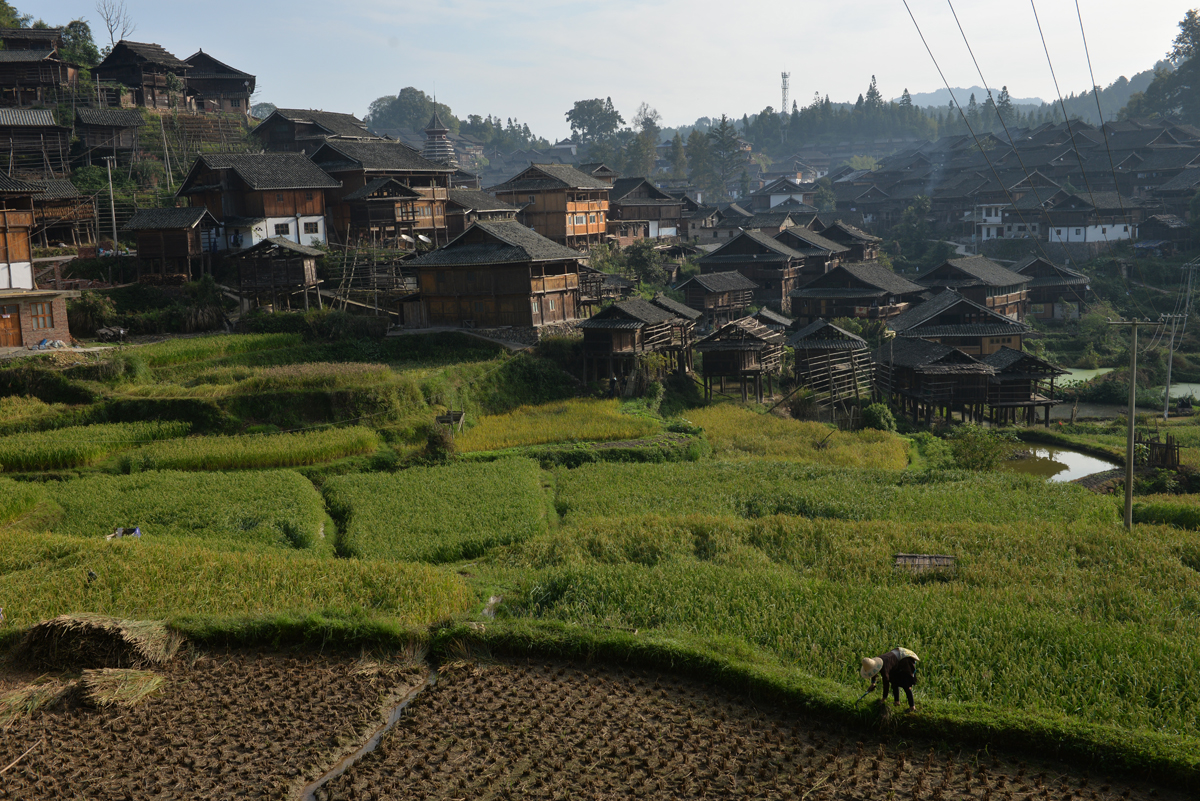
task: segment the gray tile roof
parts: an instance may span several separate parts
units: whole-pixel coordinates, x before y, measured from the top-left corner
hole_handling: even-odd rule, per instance
[[[955,281],[954,285],[975,284],[983,284],[991,286],[1012,286],[1027,283],[1028,279],[1024,276],[1007,269],[983,256],[969,256],[964,258],[950,259],[918,276],[917,282],[925,286],[938,286],[943,284],[936,279],[929,277],[935,271],[947,264],[969,277],[964,281]]]
[[[818,318],[808,325],[795,332],[788,340],[788,344],[798,349],[836,349],[834,350],[865,348],[867,343],[863,338],[822,319]]]
[[[46,109],[32,109],[0,108],[0,126],[10,127],[56,127],[56,123],[52,112]]]
[[[701,265],[725,262],[740,263],[757,260],[763,262],[765,255],[769,260],[788,259],[804,259],[806,255],[760,231],[743,231],[736,236],[730,239],[714,251],[698,259]],[[767,251],[768,254],[724,253],[747,240],[751,241]]]
[[[1158,191],[1171,191],[1180,190],[1184,191],[1191,190],[1200,185],[1200,168],[1190,168],[1184,170],[1180,173],[1157,187]]]
[[[919,339],[907,338],[897,338],[875,350],[873,357],[876,363],[882,365],[893,364],[897,367],[912,369],[918,373],[939,374],[968,374],[991,375],[995,372],[994,368],[975,359],[963,352],[950,346]]]
[[[873,294],[868,290],[854,288],[845,276],[849,276],[860,284],[876,290],[875,294],[903,295],[919,293],[925,288],[895,273],[890,269],[876,263],[865,262],[850,264],[842,264],[822,276],[819,276],[807,285],[791,292],[792,297],[863,297]]]
[[[78,124],[121,128],[140,127],[145,125],[146,121],[141,112],[133,109],[116,109],[81,107],[76,109],[76,120]]]
[[[657,293],[651,302],[671,313],[679,317],[689,320],[695,320],[703,316],[703,312],[691,308],[677,301],[673,300],[662,293]]]
[[[752,317],[746,317],[725,324],[695,343],[696,349],[701,352],[727,350],[763,350],[772,346],[782,346],[786,340],[784,334],[762,324]]]
[[[650,191],[650,198],[629,198],[630,205],[637,205],[640,201],[648,199],[682,204],[682,200],[674,197],[656,187],[644,177],[627,177],[614,179],[610,193],[610,201],[622,201],[628,195],[644,183]]]
[[[168,68],[181,70],[188,69],[190,65],[174,56],[158,44],[150,43],[142,43],[120,40],[113,49],[114,54],[120,48],[126,48],[145,61],[163,66]],[[99,66],[103,67],[112,56],[111,52]]]
[[[759,286],[737,271],[711,273],[694,276],[675,288],[682,289],[690,283],[694,282],[709,292],[721,292],[751,290],[755,289]]]
[[[32,185],[39,188],[40,192],[35,196],[35,200],[70,200],[84,197],[69,179],[49,179],[29,181]]]
[[[1027,326],[1023,324],[967,299],[952,290],[947,290],[887,321],[889,328],[902,334],[918,329],[921,334],[927,331],[933,336],[932,329],[937,327],[940,335],[954,335],[944,329],[977,326],[986,326],[989,330],[971,331],[966,333],[970,334],[979,333],[984,334],[993,333],[992,329],[999,327],[1001,334],[1027,330]],[[961,326],[956,325],[926,326],[925,324],[958,305],[967,306],[966,312],[981,316],[987,323],[966,323]]]
[[[615,303],[588,319],[599,322],[617,317],[622,317],[633,320],[644,325],[653,325],[663,323],[675,319],[676,315],[659,306],[640,298],[631,298]],[[580,327],[588,327],[586,321]]]
[[[561,164],[534,163],[516,176],[497,186],[490,187],[488,191],[519,192],[526,189],[533,190],[566,188],[611,190],[611,186],[604,181],[580,171],[569,165]]]
[[[796,320],[785,316],[768,308],[763,307],[752,316],[763,323],[769,325],[777,325],[785,327],[790,327]]]
[[[265,252],[283,250],[291,253],[318,258],[324,256],[325,252],[316,248],[305,246],[281,237],[272,237],[263,240],[248,248],[228,256],[228,258],[242,258],[259,255]]]
[[[207,217],[209,222],[215,225],[217,221],[209,214],[206,207],[195,207],[148,209],[139,209],[122,229],[127,231],[148,230],[185,230],[192,229]]]
[[[42,61],[49,58],[54,54],[55,50],[0,50],[0,63],[29,63]]]
[[[38,186],[28,182],[18,180],[0,172],[0,193],[21,194],[36,194],[41,191]]]
[[[414,267],[431,267],[476,264],[483,265],[501,263],[543,261],[578,260],[583,254],[554,242],[515,221],[477,221],[462,234],[443,247],[412,260],[409,264]]]
[[[828,251],[832,253],[840,253],[850,250],[847,246],[829,239],[806,228],[799,226],[793,226],[782,231],[775,235],[775,239],[781,242],[786,242],[790,239],[797,239],[803,242],[809,247]]]
[[[237,174],[250,188],[257,191],[279,189],[314,189],[337,188],[342,185],[304,155],[297,153],[233,153],[229,154],[204,154],[198,157],[197,164],[203,163],[207,168],[214,170],[230,170]]]
[[[982,362],[991,366],[999,373],[1012,372],[1012,368],[1021,363],[1038,368],[1037,372],[1042,374],[1051,373],[1059,375],[1066,374],[1067,371],[1033,355],[1004,345],[999,350],[978,359]]]
[[[289,121],[315,124],[324,129],[331,135],[353,137],[368,137],[372,136],[365,123],[351,114],[316,110],[276,108],[264,121],[269,120],[271,116],[277,115]],[[254,130],[268,130],[260,124]]]
[[[397,195],[414,199],[422,197],[422,195],[394,178],[385,176],[371,180],[358,189],[343,196],[342,201],[354,201],[367,199],[370,195],[391,184],[399,191]]]
[[[450,189],[448,193],[448,202],[466,209],[480,211],[506,211],[515,212],[519,210],[517,207],[496,199],[491,195],[480,190]]]
[[[447,174],[455,172],[455,168],[425,158],[412,148],[400,142],[376,140],[369,141],[326,140],[313,154],[313,160],[330,172],[361,169],[370,172],[434,172]]]

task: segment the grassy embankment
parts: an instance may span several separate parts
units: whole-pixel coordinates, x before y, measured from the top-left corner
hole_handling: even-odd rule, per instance
[[[228,475],[156,472],[75,479],[47,497],[34,497],[25,483],[0,502],[0,539],[0,594],[13,631],[60,612],[83,610],[166,619],[199,636],[242,640],[297,630],[321,638],[378,638],[399,627],[468,620],[492,593],[506,599],[484,633],[460,627],[437,630],[435,646],[468,635],[505,650],[634,659],[688,670],[859,725],[878,725],[876,714],[855,706],[858,658],[904,643],[924,656],[919,716],[887,723],[896,730],[980,746],[991,743],[1144,772],[1194,788],[1200,780],[1200,691],[1188,680],[1200,640],[1200,534],[1166,526],[1124,533],[1111,500],[1012,475],[901,471],[907,452],[900,438],[873,433],[849,436],[722,406],[688,412],[690,422],[705,427],[714,458],[693,463],[599,464],[543,470],[532,459],[422,467],[391,473],[354,473],[324,480],[323,493],[338,522],[337,556],[303,538],[320,519],[320,495],[288,470]],[[448,394],[468,407],[472,424],[483,411],[508,412],[536,392],[541,366],[502,360],[454,366],[420,366],[412,407],[427,417]],[[553,445],[545,432],[559,420],[559,444],[628,432],[641,424],[614,406],[567,405],[520,411],[498,426],[485,416],[461,443],[515,448]],[[272,365],[172,365],[171,384],[184,390],[270,380]],[[280,482],[228,501],[228,519],[203,518],[194,505],[226,494],[196,479],[240,481],[252,476]],[[915,575],[891,565],[898,552],[947,553],[958,559],[951,571]],[[103,542],[101,534],[155,513],[140,542]],[[270,491],[295,500],[270,518],[252,501]],[[406,417],[383,415],[373,423],[385,440],[401,436]],[[98,395],[144,386],[150,382],[89,379]],[[204,398],[235,417],[237,391]],[[156,511],[159,497],[175,495],[178,508]],[[218,359],[264,359],[270,349]]]

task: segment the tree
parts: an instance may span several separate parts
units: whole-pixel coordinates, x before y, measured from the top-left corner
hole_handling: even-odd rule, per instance
[[[971,130],[978,132],[980,121],[979,107],[974,92],[970,96],[966,114],[968,124]]]
[[[819,212],[831,212],[836,210],[836,196],[833,190],[832,182],[827,175],[817,181],[818,188],[815,193],[814,204]]]
[[[650,132],[656,139],[661,127],[661,115],[657,110],[651,107],[647,103],[642,102],[637,109],[633,118],[632,123],[634,129],[644,133]]]
[[[99,0],[95,8],[101,18],[110,37],[110,48],[136,31],[136,26],[131,17],[124,0]]]
[[[1183,122],[1195,125],[1200,124],[1200,58],[1195,57],[1200,50],[1200,11],[1189,10],[1179,24],[1180,31],[1167,54],[1167,62],[1156,65],[1155,77],[1143,93],[1133,93],[1120,113],[1122,120],[1134,117],[1164,115],[1177,115]]]
[[[864,103],[865,109],[869,112],[877,112],[883,108],[883,98],[877,87],[876,77],[872,75],[870,84],[864,99]]]
[[[903,109],[911,109],[913,105],[909,90],[905,87],[899,102],[899,106]]]
[[[677,130],[672,140],[668,157],[670,176],[674,179],[684,179],[687,174],[687,161],[685,148],[683,139]]]
[[[1007,124],[1013,121],[1014,115],[1014,110],[1010,94],[1006,86],[1003,86],[999,94],[995,105],[997,113],[1002,121]]]
[[[719,180],[714,167],[709,137],[705,134],[694,128],[688,137],[686,151],[690,181],[706,193],[721,194],[718,189]]]
[[[89,67],[95,66],[100,60],[100,55],[88,23],[81,19],[71,20],[64,28],[60,55],[64,61]]]
[[[32,16],[28,14],[22,14],[5,0],[0,0],[0,27],[5,28],[23,28],[29,26]]]
[[[436,102],[423,91],[410,86],[404,88],[395,96],[387,96],[381,97],[371,103],[364,121],[373,129],[397,128],[422,131],[432,117],[435,109],[445,125],[456,134],[460,128],[460,122],[447,105]]]
[[[619,126],[624,124],[624,118],[615,110],[610,97],[603,100],[598,98],[576,101],[571,110],[565,113],[565,118],[570,124],[572,132],[572,141],[588,144],[608,137],[616,132]]]
[[[631,139],[625,150],[625,160],[623,172],[635,176],[649,176],[654,173],[656,160],[656,135],[649,130],[638,134]]]
[[[719,121],[708,133],[713,169],[719,182],[718,192],[724,198],[728,193],[727,186],[741,168],[743,163],[741,147],[736,129],[726,115],[722,115]]]
[[[641,239],[628,246],[624,251],[625,263],[629,272],[640,282],[659,284],[663,282],[662,256],[655,248],[655,241],[648,239]]]
[[[1168,58],[1177,65],[1194,57],[1200,49],[1200,10],[1193,9],[1186,12],[1184,19],[1179,23],[1180,32],[1175,39],[1171,50],[1168,54]]]

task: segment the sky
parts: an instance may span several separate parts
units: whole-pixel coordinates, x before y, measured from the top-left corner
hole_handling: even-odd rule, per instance
[[[125,0],[137,27],[130,40],[157,43],[182,59],[199,49],[258,78],[255,102],[365,115],[371,101],[411,85],[435,95],[461,118],[473,114],[514,117],[552,141],[571,134],[564,116],[576,100],[609,96],[628,122],[642,101],[659,110],[664,126],[689,125],[701,116],[736,116],[781,106],[781,72],[790,72],[790,98],[805,106],[816,93],[852,103],[875,76],[885,98],[945,87],[902,0],[751,0],[608,0],[602,3],[537,0],[508,3],[491,0],[211,0],[201,5],[173,0]],[[1062,95],[1091,87],[1075,0],[958,0],[953,6],[983,74],[982,82],[946,1],[907,0],[913,14],[950,86],[1007,85],[1013,98],[1055,99],[1056,91],[1034,16],[1034,3]],[[1078,0],[1096,83],[1102,86],[1152,67],[1167,52],[1184,15],[1198,0]],[[98,46],[109,40],[92,0],[13,1],[13,6],[58,25],[78,16],[90,21]]]

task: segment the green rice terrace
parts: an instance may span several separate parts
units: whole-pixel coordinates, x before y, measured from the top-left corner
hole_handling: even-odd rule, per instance
[[[700,736],[686,709],[695,686],[754,703],[719,719],[731,737],[773,754],[797,719],[814,728],[811,770],[782,751],[742,774],[624,788],[596,784],[587,797],[671,796],[784,798],[1107,798],[1200,792],[1200,507],[1184,479],[1144,478],[1132,533],[1122,528],[1119,497],[980,465],[966,440],[871,429],[851,433],[730,402],[704,405],[697,388],[675,379],[634,399],[604,399],[563,368],[565,347],[518,353],[459,334],[357,339],[274,333],[210,336],[0,363],[0,647],[15,666],[49,621],[70,614],[70,630],[156,620],[194,649],[192,673],[163,666],[164,705],[185,697],[205,709],[205,670],[262,684],[282,699],[310,659],[344,660],[347,721],[286,758],[287,775],[243,792],[291,798],[369,733],[379,702],[398,703],[397,676],[416,688],[424,660],[443,666],[436,693],[410,719],[427,723],[435,752],[444,726],[470,725],[452,715],[460,687],[551,686],[583,705],[605,678],[577,678],[576,667],[594,662],[661,693],[645,703],[676,705],[662,715]],[[52,773],[51,750],[36,751],[40,724],[57,739],[53,694],[30,689],[100,681],[99,671],[35,669],[27,682],[0,678],[0,767],[20,759],[8,797],[35,797],[31,764]],[[307,798],[370,797],[371,781],[442,787],[437,769],[388,767],[416,731],[405,717],[364,762]],[[897,714],[861,697],[860,660],[900,645],[921,654],[916,714]],[[507,779],[449,775],[439,797],[570,797],[516,758]],[[1040,436],[1114,455],[1124,442],[1116,427],[1078,422]],[[98,715],[153,740],[152,716],[97,702]],[[184,754],[175,763],[180,787],[198,786],[204,759]],[[896,566],[898,553],[953,556],[933,571]],[[1200,447],[1200,426],[1187,417],[1172,426],[1186,450]],[[1063,784],[1039,776],[1021,760],[1057,760]],[[905,772],[906,760],[939,775],[949,758],[941,786]],[[129,791],[119,783],[78,785],[94,795]],[[461,428],[434,424],[451,410],[466,412]],[[288,654],[268,670],[257,661],[263,649]],[[848,783],[856,740],[862,774]]]

